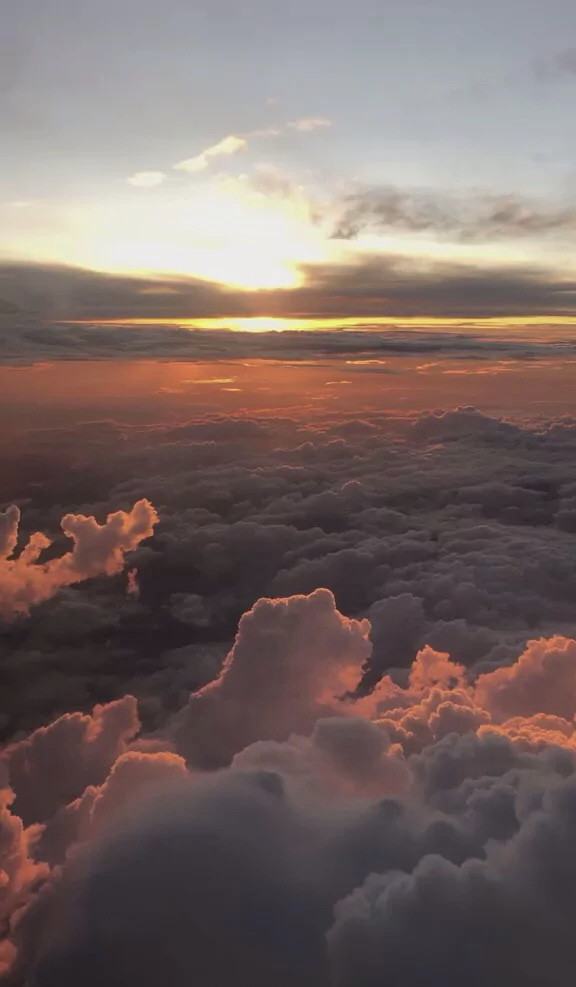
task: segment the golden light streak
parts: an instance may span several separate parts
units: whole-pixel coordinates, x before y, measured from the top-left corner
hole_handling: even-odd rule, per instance
[[[547,317],[530,316],[467,318],[431,317],[424,319],[420,316],[406,317],[386,317],[302,318],[265,316],[180,319],[169,318],[99,319],[65,320],[66,324],[114,326],[160,326],[210,330],[227,330],[247,332],[294,331],[353,329],[361,330],[406,328],[424,331],[442,329],[455,332],[469,330],[497,330],[517,332],[530,328],[546,330],[545,339],[550,340],[549,332],[555,329],[576,328],[576,317],[551,315]]]

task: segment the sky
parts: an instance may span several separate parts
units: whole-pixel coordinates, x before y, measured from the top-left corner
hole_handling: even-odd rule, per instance
[[[576,137],[570,123],[576,90],[576,47],[572,46],[576,14],[569,0],[530,5],[518,0],[472,4],[448,0],[279,2],[216,0],[207,4],[134,0],[96,5],[70,0],[25,0],[4,12],[0,77],[0,263],[10,270],[25,265],[30,285],[60,264],[120,276],[176,278],[240,290],[254,315],[322,316],[335,285],[370,270],[379,290],[371,315],[405,315],[395,297],[387,298],[391,266],[420,289],[423,271],[439,282],[485,276],[488,291],[492,276],[561,283],[562,299],[524,300],[521,314],[574,314],[572,239],[576,225]],[[170,288],[140,284],[146,304],[110,316],[187,317],[186,304],[175,313],[170,306]],[[359,316],[366,305],[344,286],[339,315]],[[241,299],[222,313],[203,305],[190,316],[243,315]],[[467,305],[432,304],[431,315],[467,314]],[[300,304],[293,292],[320,285],[319,300]],[[30,303],[7,286],[4,300],[20,309]],[[85,304],[76,316],[98,318],[97,306]],[[512,314],[513,305],[502,299],[495,314]],[[268,292],[281,292],[278,304]]]
[[[205,0],[16,0],[0,16],[0,987],[463,987],[566,987],[573,975],[576,832],[576,133],[576,9],[573,0],[402,0]]]

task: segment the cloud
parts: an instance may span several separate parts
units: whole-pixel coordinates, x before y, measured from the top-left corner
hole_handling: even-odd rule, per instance
[[[174,169],[194,173],[204,171],[208,166],[212,158],[232,156],[246,149],[248,143],[245,137],[230,135],[215,144],[210,146],[199,154],[191,158],[185,159],[174,165]]]
[[[2,879],[0,890],[0,920],[5,928],[10,916],[28,900],[36,884],[49,877],[50,869],[46,862],[34,860],[35,846],[40,835],[40,828],[36,826],[25,827],[20,817],[10,810],[15,796],[10,789],[2,787],[0,791],[0,872]],[[15,950],[4,939],[0,946],[0,976],[6,973],[14,957]]]
[[[128,183],[139,188],[153,188],[162,184],[166,178],[166,174],[160,171],[138,171],[127,179]]]
[[[358,671],[369,654],[366,623],[345,619],[337,612],[332,594],[322,588],[308,596],[296,596],[283,600],[261,600],[241,619],[235,643],[217,680],[192,697],[189,704],[178,717],[175,734],[178,746],[193,763],[212,767],[229,762],[235,753],[255,740],[283,738],[293,729],[309,729],[322,712],[338,706],[338,698],[358,679]]]
[[[14,807],[20,817],[29,822],[43,822],[52,816],[59,807],[82,795],[87,786],[102,784],[116,760],[125,752],[128,743],[138,732],[140,727],[136,700],[130,695],[121,699],[95,708],[90,716],[77,713],[66,714],[45,727],[41,727],[26,738],[9,745],[2,753],[1,764],[7,768],[11,788],[15,797]]]
[[[279,127],[266,127],[264,128],[258,129],[251,132],[245,136],[249,138],[255,138],[279,136],[281,135],[282,131]]]
[[[58,808],[40,836],[39,851],[43,858],[54,863],[62,863],[70,850],[75,848],[77,844],[89,842],[114,821],[131,802],[145,796],[146,792],[188,778],[185,760],[171,751],[148,751],[130,750],[119,755],[112,765],[106,778],[101,785],[90,784],[83,789],[81,796]],[[99,778],[103,777],[105,772],[99,771]]]
[[[410,773],[399,746],[392,746],[387,733],[367,720],[348,715],[317,720],[310,738],[295,734],[282,742],[259,741],[247,747],[233,758],[232,768],[253,773],[257,770],[279,772],[289,786],[303,789],[317,796],[323,794],[329,797],[337,792],[347,797],[377,797],[403,793],[410,785]]]
[[[516,985],[545,978],[549,984],[561,985],[570,953],[569,921],[563,909],[574,890],[573,872],[561,877],[566,856],[571,854],[574,839],[572,817],[576,800],[575,780],[571,777],[546,796],[540,809],[531,814],[508,844],[489,847],[483,860],[470,859],[456,865],[438,855],[424,857],[411,874],[399,873],[368,877],[363,887],[336,906],[336,922],[328,936],[333,987],[383,982],[416,984],[424,976],[431,984],[454,984],[471,979],[483,984],[492,981],[495,969],[502,972],[506,982]],[[523,939],[522,949],[517,949],[518,935]]]
[[[576,48],[567,48],[558,51],[551,56],[535,59],[532,63],[532,70],[537,81],[541,83],[550,83],[559,82],[572,79],[576,76]]]
[[[425,264],[421,261],[389,256],[382,258],[367,254],[353,262],[336,265],[317,265],[304,268],[307,278],[303,287],[289,294],[288,301],[299,299],[301,310],[322,312],[325,316],[360,310],[367,319],[370,314],[421,317],[443,316],[460,318],[496,315],[534,315],[573,314],[576,283],[570,276],[555,275],[533,266],[485,266],[442,262]]]
[[[123,570],[126,553],[134,550],[142,541],[151,536],[158,518],[155,510],[147,500],[140,500],[129,513],[121,511],[108,515],[105,523],[101,526],[94,517],[69,514],[62,517],[61,526],[64,535],[73,540],[74,549],[61,556],[41,562],[41,556],[53,543],[41,532],[34,532],[19,555],[13,558],[21,512],[14,505],[0,516],[0,534],[4,528],[0,556],[0,616],[7,620],[29,612],[30,608],[51,597],[61,588],[101,575],[113,575]]]
[[[39,342],[51,331],[41,320],[98,320],[228,318],[261,316],[287,318],[356,318],[368,325],[373,317],[419,318],[424,328],[432,317],[477,318],[497,316],[576,316],[576,281],[571,275],[531,265],[479,265],[443,262],[430,262],[393,255],[377,256],[367,253],[340,263],[301,264],[302,284],[295,289],[244,291],[190,277],[135,277],[102,273],[72,267],[19,264],[0,265],[0,358],[17,350],[22,335]],[[95,352],[110,340],[109,353],[114,356],[113,330],[106,331],[89,327],[60,327],[51,342],[50,355],[55,356],[84,335],[96,340]],[[157,345],[183,344],[185,336],[174,329],[172,339],[163,328],[138,327],[138,333],[123,328],[123,345],[134,352],[153,336]],[[286,347],[286,334],[258,335],[278,349]],[[198,354],[200,335],[187,334],[187,348]],[[206,335],[200,350],[211,351]]]
[[[72,585],[32,608],[27,618],[5,626],[0,642],[0,664],[4,677],[0,726],[6,739],[21,729],[30,730],[70,709],[83,709],[129,692],[143,700],[147,726],[160,725],[200,687],[216,676],[231,645],[240,616],[262,596],[310,593],[320,586],[330,589],[347,617],[370,617],[373,652],[363,677],[363,691],[391,668],[401,683],[417,652],[427,643],[479,674],[516,659],[531,636],[574,635],[572,543],[566,531],[574,511],[576,428],[568,418],[508,421],[467,407],[432,413],[381,414],[381,377],[366,380],[357,380],[365,405],[363,422],[345,407],[329,406],[313,413],[297,388],[299,407],[280,411],[267,391],[268,410],[245,408],[232,416],[221,415],[221,393],[215,384],[211,407],[206,402],[206,388],[186,386],[174,422],[158,423],[146,392],[145,422],[139,398],[131,422],[105,420],[49,428],[41,406],[28,432],[0,437],[0,497],[5,504],[19,497],[28,531],[57,531],[62,513],[104,516],[148,496],[162,507],[162,528],[125,566],[138,571],[139,600],[127,596],[127,576]],[[414,362],[431,347],[442,369],[467,358],[472,367],[499,356],[515,362],[515,382],[531,400],[532,363],[559,347],[564,360],[569,344],[547,342],[527,359],[525,341],[451,334],[366,331],[277,339],[275,354],[291,363],[297,386],[300,376],[294,346],[307,376],[309,356],[327,355],[355,375],[357,354],[381,346],[388,361]],[[56,368],[65,380],[73,368],[64,364],[53,368],[8,368],[6,377],[39,382]],[[263,348],[235,350],[238,334],[228,333],[213,357],[229,361],[232,353],[262,355]],[[430,371],[394,376],[403,391]],[[116,408],[104,397],[107,413],[126,418],[126,403]],[[164,354],[155,336],[149,339],[150,355]],[[67,552],[62,534],[50,557]],[[215,346],[214,333],[206,332],[202,346]],[[8,527],[14,542],[15,517]]]
[[[20,509],[15,505],[10,505],[5,512],[0,512],[0,559],[9,557],[14,551],[16,547],[18,538],[18,530],[20,519]]]
[[[252,139],[281,136],[283,128],[277,127],[265,127],[240,135],[231,134],[227,136],[217,143],[206,148],[196,156],[180,161],[173,166],[175,170],[196,173],[204,172],[215,158],[233,156],[247,149]],[[332,127],[332,122],[326,118],[313,116],[298,119],[286,124],[286,128],[302,132],[311,132],[318,129]],[[142,175],[154,174],[146,172]]]
[[[576,759],[573,750],[542,742],[534,750],[469,718],[437,740],[420,735],[421,752],[410,756],[405,738],[392,745],[381,709],[369,716],[366,702],[351,703],[351,713],[318,720],[309,736],[291,734],[282,741],[259,741],[238,754],[230,768],[210,774],[187,774],[181,759],[170,751],[120,752],[107,778],[58,810],[37,837],[36,894],[24,881],[18,922],[11,915],[4,955],[14,974],[40,987],[83,981],[89,987],[121,976],[125,987],[180,983],[199,974],[206,985],[236,982],[266,987],[271,981],[287,986],[420,982],[424,970],[434,983],[459,983],[462,975],[490,980],[502,967],[513,984],[523,984],[531,975],[560,987],[571,962],[573,940],[569,906],[575,890],[573,868]],[[380,706],[386,697],[388,722],[394,713],[433,729],[447,708],[473,710],[474,688],[448,656],[425,650],[417,658],[404,691],[384,679],[377,694]],[[244,681],[251,665],[250,704],[269,689],[280,665],[297,671],[302,645],[307,642],[313,657],[320,641],[328,654],[339,617],[330,603],[331,629],[327,636],[308,617],[331,602],[324,593],[305,600],[265,602],[256,611],[274,653],[278,631],[286,640],[275,666],[262,663],[262,649],[245,654]],[[341,617],[337,640],[353,665],[358,658],[355,634]],[[129,736],[106,728],[106,756],[94,759],[100,768]],[[220,685],[213,696],[232,727],[237,711]],[[59,844],[64,867],[55,880],[41,854],[55,853]],[[220,748],[222,734],[206,724],[205,742]],[[528,937],[527,955],[517,956],[517,940]],[[19,869],[28,865],[22,849],[14,857]],[[87,731],[79,749],[85,757],[91,731]],[[12,833],[21,846],[22,832],[17,821]],[[301,707],[291,705],[297,721]]]
[[[497,718],[506,720],[518,717],[531,716],[539,712],[563,718],[570,722],[576,713],[576,643],[560,637],[532,642],[513,667],[499,669],[478,679],[476,690],[480,703]]]
[[[162,522],[151,545],[136,549],[140,600],[127,598],[125,580],[100,580],[67,588],[4,629],[0,642],[4,737],[0,831],[1,962],[14,982],[46,987],[71,983],[176,984],[202,976],[204,983],[327,985],[436,982],[491,981],[502,968],[513,985],[536,980],[561,987],[571,966],[576,742],[575,640],[573,543],[565,529],[576,495],[576,423],[571,415],[535,415],[526,339],[368,330],[292,337],[291,374],[307,356],[342,354],[339,376],[355,353],[419,354],[431,346],[443,361],[506,353],[522,366],[527,405],[512,421],[468,407],[384,414],[380,384],[361,412],[329,407],[314,415],[298,393],[298,408],[246,407],[235,416],[187,403],[183,418],[50,424],[40,415],[37,427],[0,435],[0,499],[14,484],[31,530],[51,530],[63,513],[102,516],[145,495],[162,506]],[[19,517],[14,508],[1,517],[0,538],[5,554],[17,547]],[[572,344],[545,339],[533,352],[565,356]],[[8,369],[7,375],[40,378],[49,368]],[[227,333],[220,354],[239,352]],[[517,956],[516,942],[527,939],[529,954]],[[225,372],[197,370],[203,380]],[[290,353],[280,335],[277,353]],[[194,345],[209,347],[208,332]]]
[[[37,984],[73,983],[80,974],[87,986],[115,976],[121,959],[117,950],[120,936],[125,938],[122,980],[128,987],[159,982],[174,984],[196,977],[211,987],[240,978],[256,987],[318,984],[322,972],[321,919],[323,902],[311,901],[302,909],[302,894],[307,899],[312,880],[306,877],[299,837],[309,843],[300,821],[291,812],[274,775],[263,774],[250,777],[239,776],[197,784],[180,784],[166,791],[163,809],[157,800],[146,812],[144,825],[137,825],[122,849],[123,837],[103,852],[102,867],[123,875],[114,905],[110,899],[111,884],[104,879],[100,907],[88,888],[80,867],[81,894],[78,930],[68,951],[57,930],[53,948],[35,974]],[[97,948],[92,966],[86,963],[85,954],[91,940],[107,935],[114,922],[116,928],[104,956]],[[144,856],[148,856],[146,883],[138,894]],[[141,933],[140,946],[134,950],[128,927]],[[71,909],[64,890],[61,906],[65,915]],[[158,925],[158,902],[167,916]],[[149,949],[152,939],[161,944],[159,949]],[[245,913],[239,922],[239,909]]]
[[[339,213],[332,236],[341,239],[352,239],[363,234],[400,230],[415,234],[425,233],[462,242],[488,242],[498,239],[526,238],[558,234],[571,235],[576,227],[576,207],[569,204],[555,208],[517,196],[472,193],[465,196],[426,190],[411,190],[392,187],[369,189],[350,195],[340,204],[335,207]]]
[[[288,123],[286,127],[301,132],[312,132],[316,130],[330,128],[332,125],[332,121],[326,117],[318,116],[310,116],[297,119]]]

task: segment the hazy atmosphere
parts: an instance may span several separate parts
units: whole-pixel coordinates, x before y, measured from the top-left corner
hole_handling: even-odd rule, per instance
[[[576,879],[576,138],[570,122],[576,91],[576,8],[566,2],[415,0],[193,2],[22,0],[3,11],[0,50],[0,980],[7,987],[403,987],[566,987],[572,966]]]

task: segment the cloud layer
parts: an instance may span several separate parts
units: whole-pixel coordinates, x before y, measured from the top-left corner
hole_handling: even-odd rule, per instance
[[[570,903],[574,890],[569,860],[573,851],[576,760],[572,738],[576,693],[569,699],[555,677],[559,667],[576,676],[576,641],[559,638],[531,643],[516,665],[469,680],[448,655],[426,649],[417,656],[405,689],[384,677],[371,697],[354,701],[341,695],[341,669],[358,679],[367,653],[369,628],[340,616],[329,593],[321,589],[310,596],[259,602],[240,624],[236,642],[221,675],[210,688],[192,696],[185,711],[186,733],[179,715],[163,736],[133,740],[139,728],[132,697],[96,710],[92,717],[67,716],[9,747],[4,756],[7,784],[3,815],[6,879],[3,904],[9,930],[1,954],[14,983],[27,976],[34,985],[122,983],[128,987],[202,977],[203,983],[298,984],[419,983],[424,973],[436,984],[474,977],[482,985],[505,969],[507,982],[563,984],[571,953]],[[216,773],[198,772],[200,761],[231,766]],[[510,938],[511,930],[529,944],[519,957]],[[247,730],[261,739],[246,746]]]
[[[162,425],[105,421],[33,429],[1,440],[0,499],[22,503],[22,545],[37,532],[57,532],[63,515],[104,518],[121,512],[119,530],[84,521],[76,532],[88,551],[71,566],[69,544],[62,535],[37,563],[26,564],[26,555],[8,561],[16,535],[17,511],[5,511],[2,532],[6,592],[0,649],[0,671],[4,675],[0,727],[6,737],[23,727],[30,729],[69,709],[86,709],[133,691],[142,702],[147,725],[163,725],[169,712],[183,705],[185,695],[215,677],[240,618],[262,595],[289,596],[328,587],[346,617],[371,618],[373,651],[362,686],[370,689],[387,669],[405,670],[425,644],[452,654],[459,664],[484,670],[518,658],[530,636],[576,635],[571,600],[575,585],[572,538],[576,527],[574,454],[576,434],[571,418],[512,422],[464,408],[442,413],[382,414],[377,400],[398,376],[379,373],[367,378],[363,362],[349,365],[348,379],[357,381],[352,404],[367,385],[376,388],[374,405],[360,418],[326,396],[324,406],[298,395],[299,408],[225,415],[200,409],[221,406],[226,383],[186,385],[181,401],[189,415],[193,401],[203,402],[196,418]],[[149,498],[162,518],[145,547],[137,545],[154,524],[153,508],[142,507],[142,528],[132,529],[132,505]],[[138,573],[132,580],[104,575],[111,563],[119,574],[124,566],[120,537],[135,549],[125,567]],[[20,612],[36,600],[28,618],[14,621],[14,569],[19,570]],[[521,384],[540,372],[522,361]],[[510,372],[494,378],[500,389],[512,387]],[[442,358],[443,350],[415,358],[426,363]],[[289,373],[300,380],[310,369],[293,366]],[[97,560],[91,534],[100,538]],[[55,573],[73,581],[62,587]],[[139,594],[126,594],[137,579]],[[410,386],[423,386],[415,373]],[[75,588],[81,577],[91,582]]]
[[[0,497],[23,505],[2,511],[0,541],[5,560],[19,561],[28,532],[54,531],[62,515],[76,542],[72,552],[59,542],[46,549],[48,566],[75,554],[74,572],[92,576],[85,585],[63,585],[15,622],[10,612],[0,634],[0,673],[3,689],[0,818],[2,968],[9,987],[117,983],[125,987],[193,981],[291,987],[439,983],[564,983],[571,964],[576,743],[576,621],[574,614],[575,421],[568,415],[545,419],[532,408],[512,421],[467,407],[398,416],[373,407],[364,414],[314,406],[303,391],[300,408],[284,415],[264,410],[133,425],[109,420],[31,429],[0,437]],[[128,551],[139,585],[138,599],[119,577]],[[391,336],[387,345],[425,345],[423,333],[414,341]],[[236,373],[230,360],[219,372],[226,381]],[[432,337],[441,356],[448,341]]]
[[[232,318],[262,316],[271,317],[356,319],[367,321],[375,317],[417,318],[425,324],[433,317],[472,318],[500,317],[575,316],[576,281],[569,275],[557,274],[535,266],[478,266],[444,262],[425,262],[392,255],[364,255],[344,263],[303,265],[303,286],[287,290],[239,290],[192,278],[134,277],[99,273],[75,268],[10,263],[0,268],[0,343],[8,352],[16,347],[22,333],[37,334],[40,342],[50,326],[42,327],[43,322],[55,320],[107,320]],[[69,341],[61,327],[57,328],[63,345]]]

